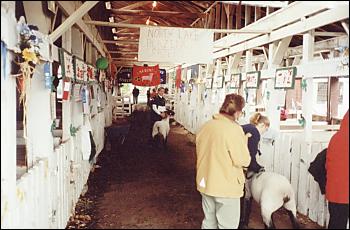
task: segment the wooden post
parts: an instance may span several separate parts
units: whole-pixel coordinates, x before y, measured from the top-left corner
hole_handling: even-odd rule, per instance
[[[220,19],[221,19],[220,15],[221,7],[221,3],[219,4],[217,4],[215,8],[215,29],[220,29],[220,24],[221,26]],[[215,41],[216,39],[217,41],[220,37],[220,34],[214,34]]]
[[[313,99],[312,101],[313,95],[313,77],[303,76],[302,80],[306,86],[307,87],[302,90],[302,114],[305,120],[304,133],[306,142],[311,142],[312,140],[312,115]],[[314,49],[314,30],[308,32],[303,35],[303,64],[307,64],[309,62],[313,59]]]
[[[327,121],[331,122],[333,118],[338,116],[339,95],[340,91],[339,90],[340,85],[339,80],[339,78],[335,77],[330,77],[329,80],[329,87],[328,100],[327,117]],[[344,101],[344,96],[343,99]]]
[[[239,3],[236,8],[236,29],[241,29],[241,4]]]
[[[251,7],[247,5],[245,7],[245,26],[249,25],[251,21]]]

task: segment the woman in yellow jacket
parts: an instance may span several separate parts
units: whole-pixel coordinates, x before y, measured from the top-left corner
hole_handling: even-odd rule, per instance
[[[242,128],[236,121],[239,117],[245,104],[243,96],[235,94],[227,94],[219,114],[213,115],[213,119],[204,124],[196,135],[197,168],[196,180],[197,190],[202,194],[202,205],[205,218],[202,223],[202,228],[237,228],[239,223],[240,215],[240,199],[243,195],[243,191],[245,180],[243,167],[248,167],[251,159],[247,145],[248,138],[244,133]]]

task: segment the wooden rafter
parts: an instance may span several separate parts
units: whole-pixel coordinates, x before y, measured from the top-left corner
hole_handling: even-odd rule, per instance
[[[183,12],[167,11],[160,11],[140,10],[124,10],[112,9],[111,11],[117,15],[129,15],[133,16],[137,15],[148,16],[167,17],[180,17],[191,18],[202,17],[206,14],[200,13]]]

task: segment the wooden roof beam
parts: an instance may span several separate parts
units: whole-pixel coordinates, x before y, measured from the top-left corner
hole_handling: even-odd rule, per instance
[[[127,15],[134,16],[138,15],[145,16],[167,17],[183,17],[190,18],[203,17],[206,15],[202,13],[184,12],[165,11],[161,11],[141,10],[125,10],[111,9],[111,11],[117,15]]]
[[[147,27],[166,28],[177,28],[179,27],[153,26],[142,24],[132,24],[116,23],[101,21],[85,21],[85,23],[93,25],[105,26],[114,27],[121,27],[136,28]],[[214,29],[196,28],[187,28],[190,29],[194,29],[211,31],[215,33],[234,33],[253,34],[259,34],[257,35],[271,33],[271,31],[262,29],[263,30],[247,30],[249,29],[244,30],[224,29]]]
[[[139,7],[149,4],[152,4],[152,1],[141,1],[137,2],[133,4],[128,5],[124,7],[117,9],[120,10],[132,10]]]

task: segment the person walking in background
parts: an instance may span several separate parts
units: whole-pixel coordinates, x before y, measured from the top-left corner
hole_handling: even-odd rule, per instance
[[[349,218],[349,111],[347,111],[341,123],[340,128],[332,137],[330,141],[327,149],[326,160],[326,198],[328,201],[328,206],[330,217],[328,227],[328,229],[346,229],[347,222]]]
[[[197,190],[202,194],[202,206],[204,214],[204,218],[202,224],[202,228],[206,229],[211,228],[237,228],[240,220],[240,199],[243,195],[243,190],[245,179],[243,171],[243,167],[247,167],[250,162],[250,156],[247,143],[247,138],[244,134],[242,127],[236,121],[240,115],[245,104],[243,96],[235,94],[227,94],[219,113],[213,116],[213,119],[205,123],[200,129],[196,137],[196,152],[197,156],[196,167],[196,182]]]
[[[133,100],[134,104],[138,104],[139,89],[138,89],[135,85],[134,88],[132,92],[133,96]]]
[[[150,87],[147,91],[147,105],[150,105],[150,99],[151,91]]]

